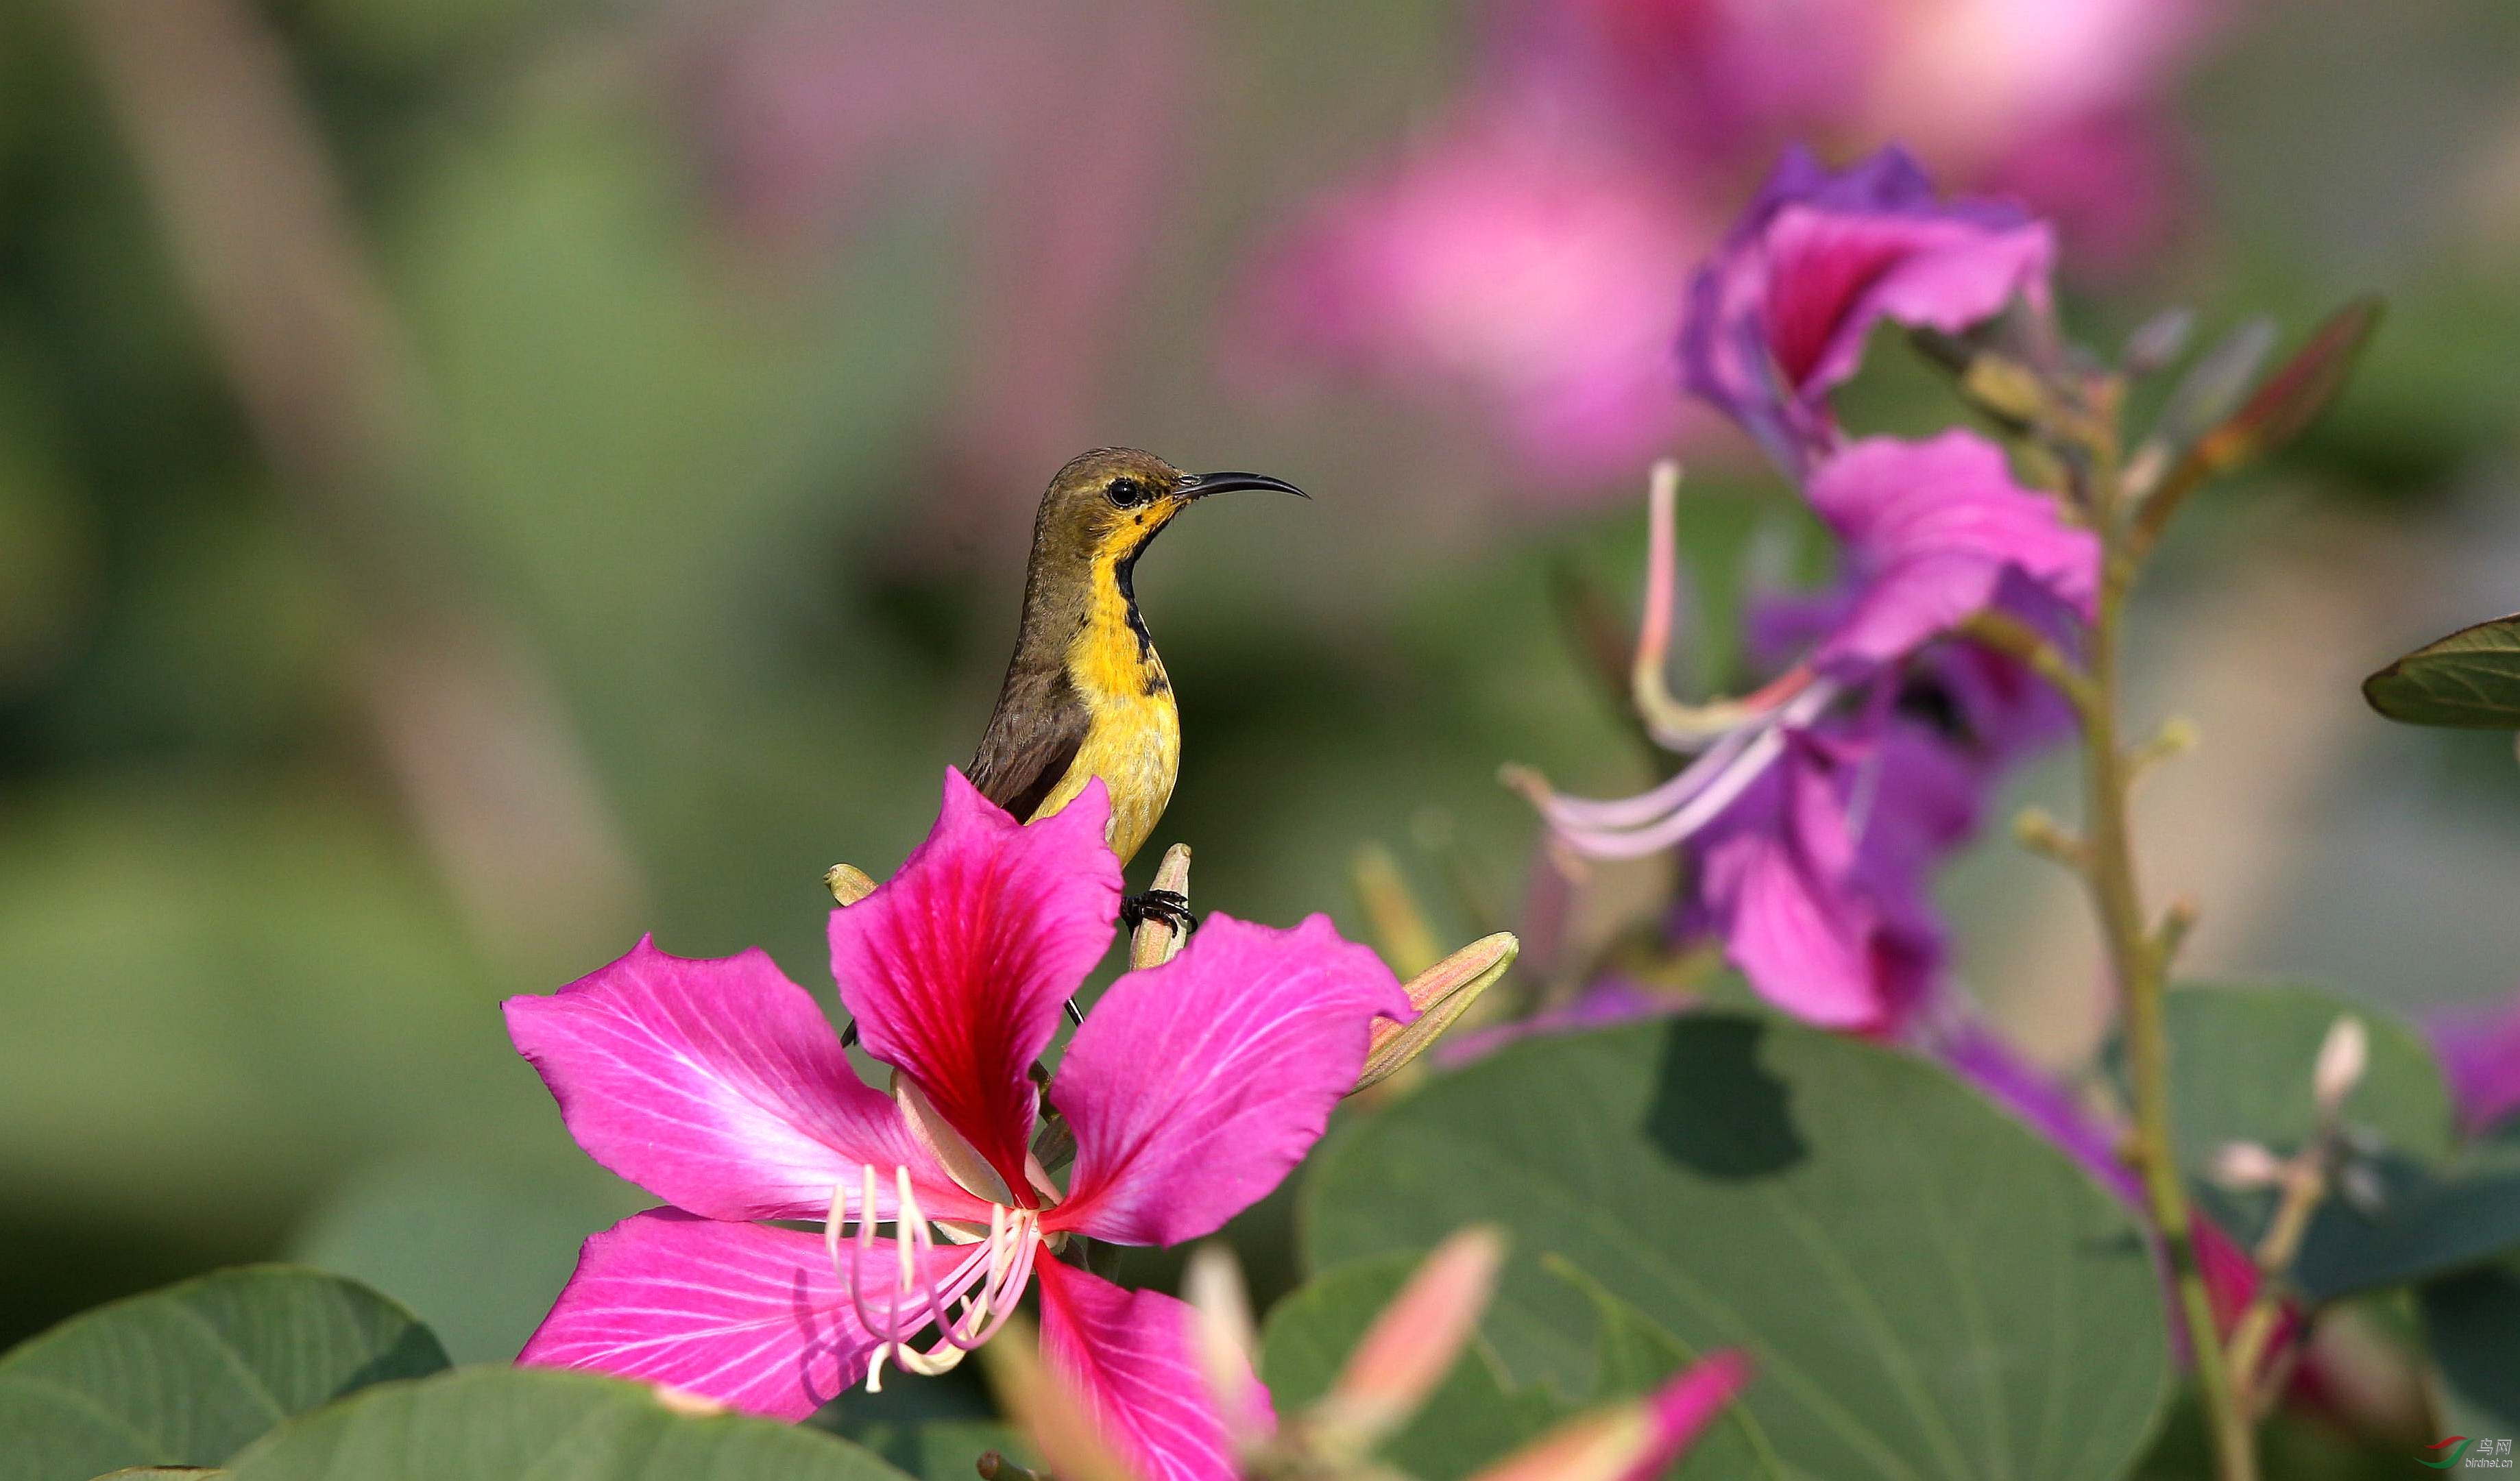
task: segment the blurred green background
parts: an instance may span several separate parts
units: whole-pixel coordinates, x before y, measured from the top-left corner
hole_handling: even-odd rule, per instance
[[[746,155],[741,111],[784,43],[751,7],[523,0],[299,0],[258,8],[29,1],[0,8],[0,1344],[88,1303],[220,1262],[292,1254],[370,1278],[418,1306],[462,1359],[512,1353],[592,1227],[639,1203],[581,1160],[499,1022],[503,996],[550,990],[653,933],[685,956],[766,945],[797,980],[825,990],[823,869],[840,859],[885,874],[924,830],[943,765],[968,759],[1010,647],[1033,499],[1065,457],[1103,442],[1294,478],[1318,498],[1204,506],[1146,561],[1138,590],[1178,686],[1188,741],[1181,786],[1155,842],[1192,841],[1196,905],[1281,922],[1319,909],[1361,931],[1347,877],[1360,842],[1394,844],[1450,933],[1511,921],[1533,838],[1527,809],[1494,781],[1508,758],[1591,791],[1633,785],[1649,767],[1565,638],[1554,584],[1571,569],[1631,603],[1642,554],[1641,472],[1575,501],[1531,499],[1464,417],[1371,393],[1247,394],[1223,310],[1254,246],[1320,187],[1382,156],[1462,80],[1475,22],[1454,4],[1058,4],[931,35],[897,23],[843,57],[831,162]],[[2520,603],[2520,14],[2502,0],[2248,6],[2182,85],[2180,121],[2197,203],[2174,249],[2070,305],[2101,344],[2168,301],[2195,304],[2209,332],[2265,311],[2296,336],[2338,299],[2377,288],[2392,307],[2363,376],[2305,447],[2203,505],[2147,597],[2138,703],[2196,716],[2207,741],[2145,798],[2152,875],[2205,904],[2196,970],[2307,975],[2409,1008],[2508,990],[2520,976],[2520,777],[2503,739],[2392,729],[2362,710],[2354,682],[2404,648]],[[1996,840],[1950,880],[1969,986],[2047,1054],[2075,1054],[2097,1022],[2091,945],[2069,892]],[[1782,490],[1719,456],[1689,509],[1702,573],[1718,576],[1792,528]],[[1586,901],[1594,936],[1648,896],[1649,879]],[[1058,79],[1007,118],[1005,69]]]

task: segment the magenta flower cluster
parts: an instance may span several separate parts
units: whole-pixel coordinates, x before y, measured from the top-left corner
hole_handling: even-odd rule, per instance
[[[2003,203],[1939,200],[1917,165],[1892,149],[1841,174],[1792,152],[1692,284],[1679,352],[1687,385],[1753,433],[1839,543],[1839,578],[1822,595],[1769,600],[1752,613],[1752,643],[1778,678],[1691,737],[1697,759],[1667,784],[1642,796],[1600,803],[1551,796],[1542,805],[1558,833],[1578,851],[1610,858],[1680,848],[1690,870],[1678,929],[1717,939],[1761,994],[1808,1020],[1832,1027],[1894,1033],[1931,1015],[1941,1005],[1947,944],[1929,895],[1933,870],[1977,829],[1991,789],[2025,750],[2063,732],[2061,700],[2017,660],[1953,635],[1973,614],[1995,611],[2066,644],[2093,605],[2099,546],[2048,494],[2016,483],[1999,445],[1961,428],[1919,441],[1844,433],[1828,398],[1858,369],[1868,335],[1883,321],[1958,333],[2017,306],[2045,317],[2054,249],[2049,227]]]

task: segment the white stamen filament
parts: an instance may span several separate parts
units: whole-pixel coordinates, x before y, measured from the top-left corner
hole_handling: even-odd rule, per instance
[[[1688,838],[1723,813],[1783,753],[1785,733],[1814,721],[1836,696],[1836,685],[1815,680],[1786,703],[1727,736],[1675,778],[1641,797],[1603,802],[1552,798],[1548,817],[1560,835],[1581,852],[1598,858],[1633,858],[1664,850]],[[1651,813],[1633,804],[1653,803]]]
[[[883,1218],[877,1200],[878,1177],[873,1166],[862,1166],[854,1196],[846,1181],[835,1186],[825,1232],[826,1249],[862,1328],[878,1341],[865,1380],[871,1392],[879,1391],[882,1367],[888,1360],[907,1371],[929,1375],[947,1371],[999,1331],[1014,1311],[1028,1283],[1041,1241],[1039,1211],[991,1202],[987,1236],[974,1244],[940,1278],[927,1274],[938,1242],[930,1221],[922,1211],[906,1166],[895,1168],[895,1214]],[[895,1254],[893,1285],[871,1303],[864,1277],[872,1270],[877,1225],[891,1223]],[[912,1339],[933,1325],[937,1340],[922,1349]]]

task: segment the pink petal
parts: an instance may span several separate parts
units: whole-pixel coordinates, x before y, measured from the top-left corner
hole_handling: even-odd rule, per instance
[[[1253,344],[1361,372],[1424,396],[1467,389],[1534,479],[1561,490],[1579,489],[1637,464],[1668,444],[1680,417],[1670,390],[1665,338],[1685,294],[1674,264],[1686,261],[1709,236],[1669,171],[1534,125],[1516,104],[1484,99],[1397,167],[1334,192],[1275,251],[1244,295],[1238,348]]]
[[[1868,577],[1854,609],[1814,653],[1818,664],[1893,661],[1994,603],[2006,572],[2014,570],[2074,610],[2089,615],[2096,584],[2099,546],[2092,532],[2066,523],[2054,499],[2013,483],[2001,449],[1971,432],[1956,429],[1920,443],[1876,436],[1854,442],[1821,462],[1811,477],[1809,497],[1817,513],[1844,539]]]
[[[712,1221],[670,1208],[641,1213],[587,1239],[574,1275],[517,1361],[529,1366],[586,1369],[670,1386],[744,1412],[790,1420],[801,1419],[861,1379],[878,1341],[864,1329],[818,1234],[745,1223]],[[942,1245],[927,1255],[926,1274],[940,1278],[969,1251]],[[869,1260],[873,1269],[892,1277],[899,1256],[890,1241],[878,1241]]]
[[[2053,232],[2006,204],[1975,201],[1938,202],[1923,171],[1902,151],[1892,148],[1834,175],[1804,150],[1788,150],[1739,224],[1692,279],[1679,350],[1688,388],[1746,426],[1785,468],[1799,471],[1809,454],[1834,438],[1824,395],[1855,373],[1869,330],[1882,318],[1955,332],[2000,312],[2017,295],[2044,307],[2054,250]]]
[[[1873,969],[1870,943],[1879,916],[1850,878],[1856,844],[1829,782],[1826,763],[1816,751],[1797,745],[1704,835],[1698,857],[1698,891],[1731,958],[1760,994],[1811,1023],[1837,1029],[1879,1025],[1888,1011]]]
[[[573,1137],[599,1163],[679,1207],[712,1219],[819,1218],[843,1181],[855,1188],[862,1164],[878,1168],[887,1214],[894,1167],[910,1167],[918,1191],[945,1218],[986,1211],[946,1178],[909,1134],[890,1099],[861,1081],[820,1008],[758,948],[727,959],[684,959],[666,955],[645,938],[629,955],[552,995],[513,997],[503,1006],[514,1044],[545,1079]]]
[[[948,769],[938,823],[897,875],[863,901],[832,914],[830,931],[834,976],[870,1054],[912,1076],[943,1115],[1014,1189],[1029,1187],[1023,1171],[1037,1099],[1027,1070],[1052,1040],[1066,1001],[1109,946],[1118,907],[1121,868],[1103,839],[1110,806],[1099,778],[1059,813],[1027,827],[982,797],[959,771]]]
[[[1342,940],[1325,916],[1284,931],[1212,914],[1173,963],[1120,977],[1075,1034],[1051,1094],[1076,1133],[1077,1151],[1068,1198],[1046,1224],[1131,1244],[1170,1244],[1206,1234],[1276,1187],[1320,1137],[1332,1107],[1356,1082],[1377,1014],[1406,1022],[1416,1014],[1395,975],[1371,950]]]
[[[1192,1344],[1192,1308],[1162,1292],[1125,1290],[1086,1272],[1046,1257],[1037,1268],[1041,1298],[1041,1347],[1044,1361],[1090,1404],[1103,1432],[1148,1481],[1236,1481],[1238,1471],[1227,1430]],[[1255,1377],[1250,1384],[1254,1418],[1275,1424],[1264,1390]]]
[[[1792,386],[1815,396],[1854,375],[1868,335],[1880,318],[1956,333],[2000,312],[2017,293],[2041,302],[2055,250],[2052,231],[2043,222],[2026,221],[1998,227],[1975,219],[1897,213],[1847,213],[1796,205],[1781,209],[1768,232],[1766,300],[1771,350]]]
[[[1856,901],[1833,898],[1823,878],[1795,858],[1789,839],[1772,833],[1744,833],[1708,848],[1703,865],[1710,907],[1730,920],[1725,936],[1729,956],[1761,994],[1809,1022],[1830,1028],[1857,1029],[1878,1025],[1886,1011],[1875,987],[1868,955],[1869,914]]]

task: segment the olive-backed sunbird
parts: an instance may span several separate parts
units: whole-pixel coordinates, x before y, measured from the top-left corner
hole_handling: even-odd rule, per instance
[[[1176,780],[1182,737],[1172,686],[1139,606],[1133,584],[1136,562],[1155,537],[1189,505],[1218,492],[1262,489],[1309,496],[1282,479],[1247,472],[1186,473],[1158,457],[1135,449],[1103,448],[1074,458],[1052,478],[1038,511],[1014,652],[968,775],[980,793],[1025,822],[1058,812],[1098,775],[1108,788],[1112,812],[1106,838],[1124,865],[1144,846],[1168,803]],[[1123,911],[1132,920],[1153,913],[1186,924],[1185,902],[1153,891],[1128,900]]]

